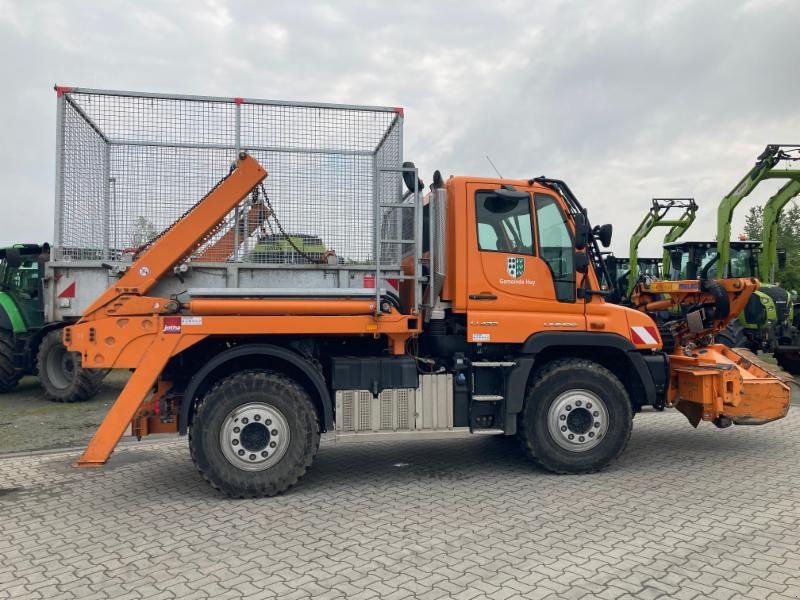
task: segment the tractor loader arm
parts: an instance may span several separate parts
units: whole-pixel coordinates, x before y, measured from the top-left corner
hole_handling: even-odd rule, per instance
[[[629,245],[630,272],[628,279],[627,295],[630,296],[638,279],[638,250],[639,246],[646,236],[656,227],[671,227],[670,233],[677,231],[682,233],[694,222],[697,205],[693,198],[654,198],[647,214],[631,237]],[[665,219],[671,209],[683,209],[683,213],[676,219]]]

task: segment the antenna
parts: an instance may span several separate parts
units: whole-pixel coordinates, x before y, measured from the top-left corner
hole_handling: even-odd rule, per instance
[[[490,164],[497,174],[499,178],[503,179],[502,175],[497,168],[494,163],[488,155],[485,156],[487,160]]]

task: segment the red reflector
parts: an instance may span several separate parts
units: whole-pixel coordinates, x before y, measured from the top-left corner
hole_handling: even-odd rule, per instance
[[[57,295],[59,299],[64,299],[75,298],[76,294],[76,282],[72,282],[61,292]]]

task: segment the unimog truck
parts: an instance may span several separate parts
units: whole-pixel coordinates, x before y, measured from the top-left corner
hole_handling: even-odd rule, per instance
[[[63,331],[66,348],[80,354],[87,369],[132,368],[130,379],[76,465],[90,467],[103,465],[128,427],[137,438],[158,432],[188,433],[191,456],[202,476],[214,487],[233,497],[272,496],[294,485],[313,462],[323,432],[340,442],[480,435],[515,436],[530,460],[555,473],[590,473],[604,468],[624,450],[631,433],[633,415],[646,406],[677,407],[695,426],[704,420],[720,427],[763,424],[784,417],[789,405],[789,388],[757,364],[712,341],[759,286],[754,278],[727,278],[706,289],[693,282],[659,282],[664,289],[638,289],[632,308],[608,302],[601,282],[610,280],[599,248],[610,244],[611,226],[591,227],[586,211],[564,181],[546,178],[502,179],[473,176],[434,177],[427,195],[414,165],[402,162],[403,109],[241,99],[172,97],[62,88],[58,110],[79,122],[92,121],[88,133],[110,156],[110,175],[132,200],[101,213],[100,235],[85,242],[113,255],[114,231],[140,218],[146,198],[175,192],[175,216],[128,261],[72,268],[66,261],[49,265],[55,271],[70,269],[78,284],[106,277],[109,285],[80,309],[80,320]],[[236,233],[242,218],[255,209],[271,220],[269,230],[302,231],[349,260],[299,263],[294,253],[284,262],[248,263],[253,240]],[[218,158],[205,193],[180,206],[181,186],[143,178],[141,160],[129,173],[122,158],[134,142],[154,150],[152,173],[164,174],[164,155],[174,167],[176,183],[210,177],[195,168],[201,148]],[[215,129],[206,122],[164,131],[177,115],[216,115],[214,124],[235,123],[233,134],[205,148],[190,132]],[[684,317],[669,322],[670,348],[666,352],[655,314],[668,302],[686,308]],[[236,239],[222,265],[196,262],[217,239]],[[127,124],[114,121],[130,105],[147,108],[137,117],[151,119],[134,140]],[[81,162],[65,167],[64,178],[81,176]],[[75,198],[63,195],[64,215]],[[153,223],[164,204],[153,204]]]

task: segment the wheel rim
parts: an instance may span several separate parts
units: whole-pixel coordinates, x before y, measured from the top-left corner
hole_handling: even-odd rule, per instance
[[[596,446],[605,436],[608,426],[608,411],[605,404],[599,396],[588,390],[569,390],[559,395],[553,402],[548,411],[547,422],[549,434],[560,447],[572,452],[584,452]]]
[[[63,346],[54,346],[47,356],[46,365],[47,376],[52,385],[60,390],[69,387],[75,372],[75,357],[70,354]]]
[[[290,432],[287,420],[279,410],[269,404],[257,402],[240,406],[229,412],[222,424],[220,431],[220,444],[224,456],[233,466],[246,471],[258,471],[267,469],[279,462],[286,452],[290,441]]]

